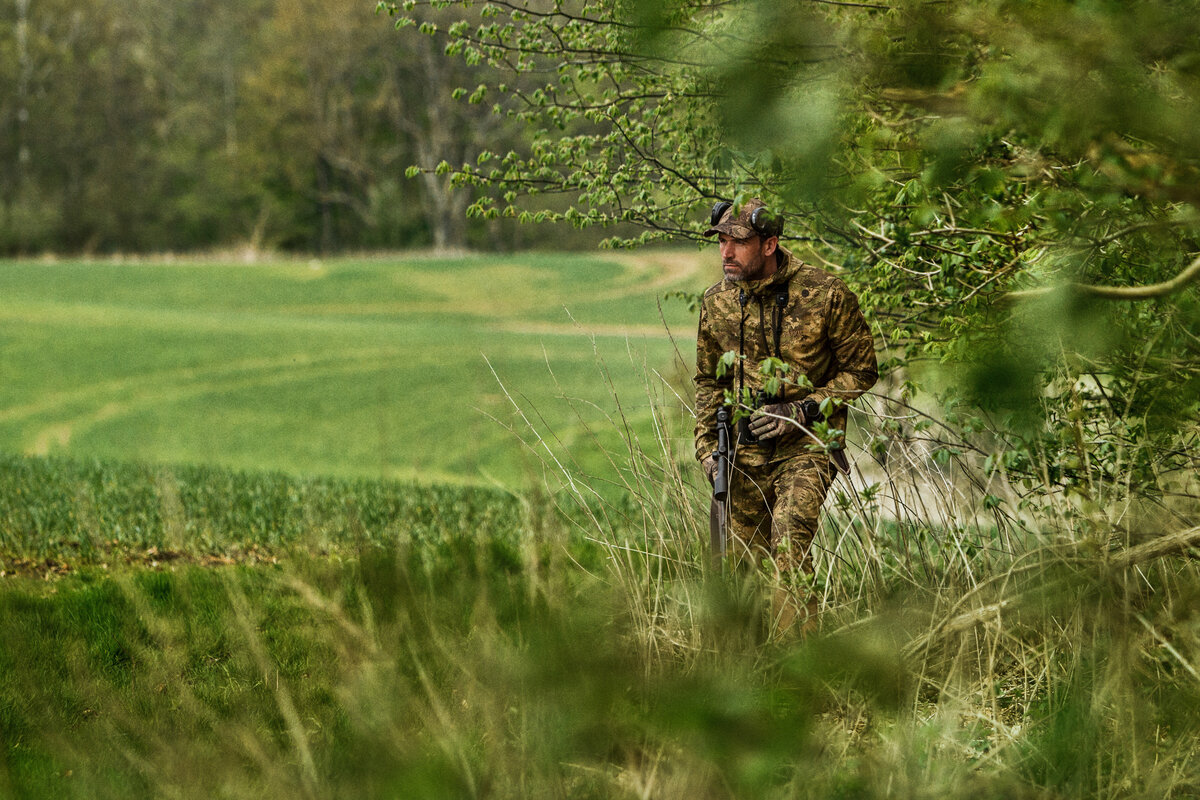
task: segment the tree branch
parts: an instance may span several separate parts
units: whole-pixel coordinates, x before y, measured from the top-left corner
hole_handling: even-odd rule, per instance
[[[1119,568],[1126,568],[1169,555],[1186,552],[1200,545],[1200,526],[1194,527],[1159,537],[1119,552],[1112,559],[1113,565]]]
[[[906,657],[913,657],[923,649],[929,647],[936,641],[950,634],[964,632],[989,621],[998,620],[1002,612],[1014,605],[1026,601],[1033,593],[1029,591],[1023,591],[1012,597],[1002,599],[956,615],[944,621],[933,629],[909,642],[903,650]],[[1131,548],[1121,551],[1112,557],[1110,562],[1116,569],[1126,569],[1171,555],[1187,553],[1200,545],[1200,525],[1171,534],[1165,535]]]
[[[1200,278],[1200,257],[1197,257],[1190,265],[1173,278],[1167,281],[1146,286],[1122,287],[1071,283],[1066,286],[1083,295],[1105,299],[1133,301],[1157,298],[1174,293]],[[1029,299],[1044,296],[1063,287],[1042,287],[1034,289],[1012,291],[1002,297],[1006,300],[1011,301]]]

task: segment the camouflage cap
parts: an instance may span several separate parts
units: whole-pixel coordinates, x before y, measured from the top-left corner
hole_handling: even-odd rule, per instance
[[[740,209],[738,214],[734,216],[734,209],[732,205],[727,208],[717,223],[704,232],[703,236],[711,236],[719,233],[723,233],[738,239],[744,239],[760,235],[752,223],[752,216],[755,211],[766,206],[760,198],[753,198],[745,203]]]

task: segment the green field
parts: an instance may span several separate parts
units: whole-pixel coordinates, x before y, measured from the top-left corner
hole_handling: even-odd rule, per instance
[[[671,390],[686,384],[693,320],[677,300],[658,319],[658,296],[704,285],[703,255],[649,252],[636,256],[526,256],[265,263],[1,263],[0,415],[0,798],[563,798],[1185,798],[1200,794],[1200,645],[1195,610],[1200,584],[1196,527],[1117,549],[1049,502],[1001,532],[986,484],[927,497],[939,514],[898,514],[879,498],[942,485],[937,461],[908,455],[871,485],[838,480],[817,541],[819,625],[805,637],[773,629],[769,608],[785,577],[768,570],[713,571],[706,548],[707,490],[689,458],[689,414]]]
[[[693,251],[648,251],[637,254],[530,254],[502,256],[355,258],[248,263],[180,260],[0,262],[0,450],[33,455],[62,455],[278,470],[293,473],[526,486],[539,480],[540,460],[520,443],[534,440],[517,407],[542,435],[551,434],[588,469],[603,470],[604,459],[589,434],[600,433],[599,447],[618,445],[610,419],[620,409],[636,431],[650,431],[647,383],[685,381],[694,340],[694,320],[680,301],[659,302],[668,291],[704,288],[706,255]]]

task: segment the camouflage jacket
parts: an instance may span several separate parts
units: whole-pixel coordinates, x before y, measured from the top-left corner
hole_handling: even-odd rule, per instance
[[[777,354],[775,342],[778,328],[778,357],[791,367],[785,375],[793,381],[804,374],[815,388],[802,390],[785,384],[783,396],[773,402],[802,400],[809,396],[818,403],[833,396],[846,404],[872,387],[879,376],[872,334],[859,308],[857,297],[837,276],[797,260],[785,248],[778,248],[781,265],[771,277],[758,281],[735,282],[723,279],[705,292],[700,312],[695,381],[697,393],[696,456],[700,461],[717,448],[716,413],[728,388],[735,395],[745,388],[756,398],[768,378],[759,372],[760,362]],[[736,462],[749,465],[784,459],[803,452],[813,441],[797,429],[760,444],[740,446]],[[718,379],[718,365],[723,355],[731,351],[743,356]],[[829,426],[845,431],[846,413],[844,406],[829,417]]]

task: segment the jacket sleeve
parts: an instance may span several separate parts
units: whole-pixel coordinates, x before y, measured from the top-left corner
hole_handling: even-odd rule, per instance
[[[695,446],[696,458],[701,461],[717,448],[716,413],[723,400],[725,385],[731,385],[732,370],[721,380],[717,379],[716,372],[721,356],[720,347],[710,329],[708,303],[702,303],[697,338],[696,369],[694,380],[696,391],[696,409]]]
[[[863,316],[856,295],[843,285],[838,285],[829,293],[827,313],[827,337],[833,356],[832,368],[824,385],[814,390],[809,396],[818,402],[834,396],[846,404],[870,389],[878,380],[878,366],[872,333]]]

